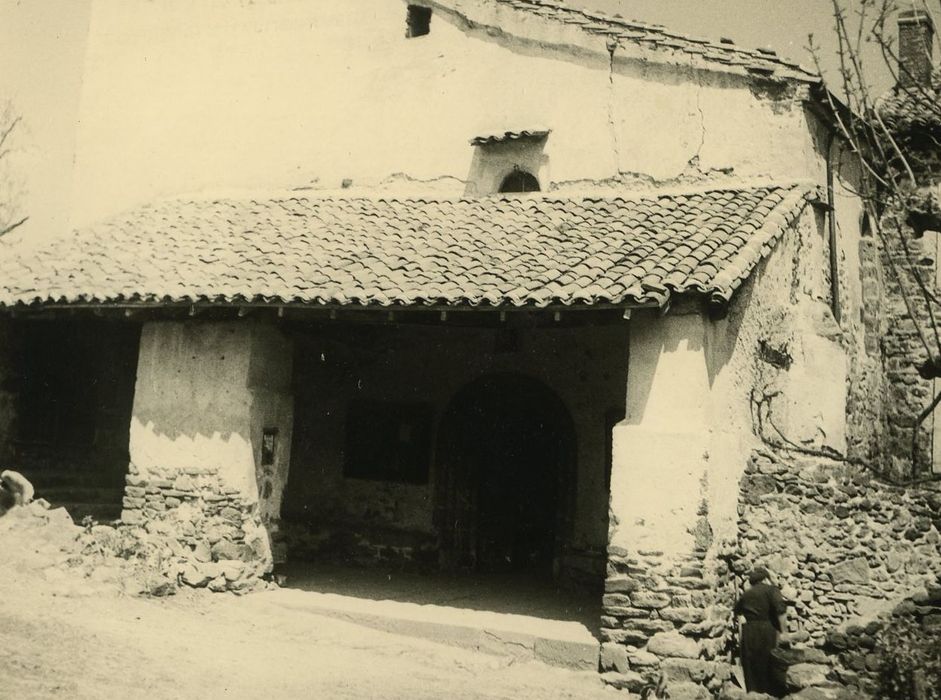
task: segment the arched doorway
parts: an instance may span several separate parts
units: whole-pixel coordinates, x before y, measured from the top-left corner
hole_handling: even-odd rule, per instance
[[[522,571],[550,573],[567,518],[569,497],[574,491],[575,457],[575,435],[572,420],[563,402],[546,385],[522,374],[497,374],[481,377],[463,388],[452,398],[440,425],[436,458],[436,519],[440,537],[442,567],[449,569],[472,569],[480,571]]]

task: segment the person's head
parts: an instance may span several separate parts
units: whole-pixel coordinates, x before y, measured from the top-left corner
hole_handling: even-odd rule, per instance
[[[756,585],[763,582],[770,582],[770,576],[768,570],[762,567],[755,567],[748,575],[748,580],[750,585]]]

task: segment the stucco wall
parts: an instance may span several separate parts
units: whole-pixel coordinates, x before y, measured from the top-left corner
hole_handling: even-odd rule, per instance
[[[251,446],[251,397],[247,380],[251,354],[250,325],[153,323],[145,326],[142,336],[130,440],[131,459],[140,476],[160,478],[163,474],[188,470],[217,474],[223,483],[253,499],[257,497],[254,456]]]
[[[602,36],[591,36],[570,25],[547,24],[535,15],[520,23],[518,12],[495,13],[491,3],[464,3],[475,18],[473,25],[436,8],[429,36],[405,39],[405,3],[395,0],[359,0],[355,3],[275,0],[248,3],[229,0],[220,23],[219,5],[137,0],[95,0],[84,73],[76,162],[76,225],[155,198],[184,192],[302,187],[337,188],[348,178],[355,189],[380,185],[399,192],[487,193],[511,165],[502,158],[483,164],[467,140],[486,131],[544,126],[552,130],[543,150],[533,156],[544,186],[589,189],[627,181],[641,186],[681,178],[721,177],[794,179],[807,176],[814,163],[803,112],[792,91],[758,87],[742,77],[693,70],[689,65],[658,65],[653,56],[623,51],[612,61]]]
[[[830,312],[825,221],[810,206],[737,294],[726,318],[710,321],[695,307],[681,307],[658,319],[656,312],[635,312],[632,324],[632,361],[628,385],[628,417],[618,430],[684,434],[697,445],[692,449],[705,469],[694,479],[696,496],[688,495],[687,510],[695,514],[700,497],[708,501],[710,526],[718,539],[735,535],[737,485],[751,450],[760,440],[763,428],[768,439],[783,439],[778,430],[800,447],[846,453],[845,417],[847,368],[838,328]],[[668,551],[690,550],[693,534],[677,535]],[[665,440],[658,442],[650,459],[670,449]],[[774,413],[773,425],[766,419],[769,409]],[[620,542],[621,546],[636,536],[630,535]],[[686,518],[683,528],[696,518]],[[657,543],[660,550],[668,538]],[[632,463],[626,454],[624,464]]]
[[[142,334],[130,440],[130,464],[121,519],[129,526],[139,526],[177,540],[182,580],[192,585],[209,585],[217,589],[244,590],[272,565],[269,531],[277,527],[276,519],[288,466],[292,413],[290,386],[292,347],[275,326],[246,322],[153,322],[145,324]],[[280,431],[273,465],[261,466],[261,436],[266,427]]]
[[[517,351],[496,351],[498,328],[449,327],[446,322],[432,327],[401,326],[365,327],[322,326],[299,332],[295,389],[297,401],[294,450],[284,511],[295,519],[389,528],[431,536],[435,534],[433,517],[436,471],[433,457],[429,483],[417,485],[343,478],[345,422],[350,401],[357,398],[428,403],[433,408],[435,436],[442,416],[453,396],[473,379],[495,372],[518,372],[540,380],[564,402],[574,422],[577,435],[578,474],[574,502],[574,529],[569,538],[569,546],[604,551],[607,528],[606,442],[605,431],[606,411],[623,409],[627,351],[625,324],[576,327],[550,327],[517,330]]]

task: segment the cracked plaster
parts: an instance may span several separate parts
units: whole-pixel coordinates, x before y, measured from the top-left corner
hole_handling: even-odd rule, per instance
[[[730,176],[743,180],[794,180],[806,177],[816,158],[801,103],[802,83],[783,90],[758,90],[763,79],[707,70],[687,55],[663,62],[622,42],[610,50],[603,37],[500,7],[490,19],[462,20],[458,13],[490,12],[456,2],[457,11],[437,10],[431,34],[417,39],[404,38],[404,3],[364,0],[360,3],[306,4],[274,0],[232,7],[224,27],[214,21],[212,12],[190,3],[96,0],[89,38],[76,156],[74,225],[81,226],[136,204],[172,195],[299,188],[340,191],[351,195],[375,188],[400,194],[482,195],[493,189],[494,175],[479,181],[468,139],[495,127],[543,125],[552,130],[536,165],[544,189],[596,191],[607,183],[656,184]],[[486,31],[493,23],[505,22],[506,31]],[[176,22],[185,11],[185,31]]]

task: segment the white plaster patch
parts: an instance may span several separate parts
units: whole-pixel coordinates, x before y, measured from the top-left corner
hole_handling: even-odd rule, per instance
[[[842,347],[833,341],[808,334],[802,338],[803,352],[803,362],[797,363],[787,372],[783,424],[778,426],[789,439],[805,446],[828,447],[841,454],[846,452],[846,427],[847,359]]]
[[[224,437],[219,431],[208,436],[200,434],[171,436],[161,433],[151,420],[145,425],[136,417],[132,417],[130,429],[130,451],[131,461],[142,473],[158,477],[176,471],[195,468],[216,473],[225,485],[237,489],[245,496],[253,499],[257,497],[254,477],[255,469],[251,443],[239,433],[233,432]]]
[[[611,488],[611,508],[618,521],[612,529],[609,544],[633,550],[656,550],[672,556],[689,554],[694,540],[689,530],[694,526],[703,496],[701,488],[707,448],[707,435],[700,433],[660,432],[640,427],[621,424],[614,428],[614,462],[617,468],[612,471]]]

